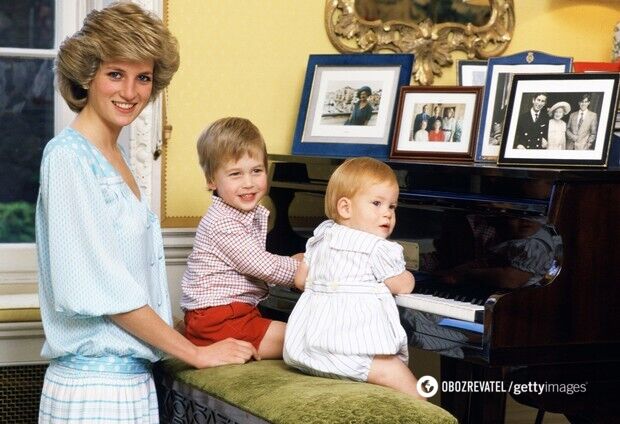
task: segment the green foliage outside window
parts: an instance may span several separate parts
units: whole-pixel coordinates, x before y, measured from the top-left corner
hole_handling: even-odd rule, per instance
[[[22,201],[16,202],[0,203],[0,243],[31,243],[35,241],[35,204]]]

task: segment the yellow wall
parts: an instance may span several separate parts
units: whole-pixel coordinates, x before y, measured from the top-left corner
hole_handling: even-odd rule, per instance
[[[168,0],[168,25],[181,44],[181,67],[170,86],[168,98],[168,122],[173,125],[172,137],[166,150],[164,196],[164,226],[195,225],[208,204],[208,193],[198,165],[195,150],[196,137],[208,123],[221,117],[233,115],[249,118],[260,128],[267,142],[269,153],[290,153],[308,55],[315,54],[337,53],[327,38],[323,25],[325,0]],[[526,50],[538,50],[557,55],[571,56],[578,61],[610,61],[613,25],[620,20],[620,0],[515,0],[516,30],[506,55]],[[444,75],[434,81],[438,85],[455,85],[455,70],[444,67]],[[465,58],[456,54],[454,60]]]

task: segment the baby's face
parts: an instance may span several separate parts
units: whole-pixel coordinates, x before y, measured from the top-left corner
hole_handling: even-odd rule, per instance
[[[385,239],[391,234],[394,228],[396,221],[395,211],[397,203],[399,190],[398,186],[389,182],[371,185],[361,190],[351,198],[351,205],[350,218],[343,224],[355,229],[369,233]]]

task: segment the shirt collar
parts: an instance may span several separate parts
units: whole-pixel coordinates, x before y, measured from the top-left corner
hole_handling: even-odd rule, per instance
[[[255,219],[264,220],[268,218],[269,213],[268,209],[261,205],[260,204],[250,211],[241,211],[225,203],[220,197],[213,195],[212,198],[212,207],[224,215],[232,218],[240,222],[245,225],[251,224]]]

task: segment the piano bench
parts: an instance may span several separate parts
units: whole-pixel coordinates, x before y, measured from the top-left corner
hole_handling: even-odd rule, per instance
[[[387,388],[365,383],[322,378],[305,375],[289,367],[281,360],[265,360],[252,362],[242,365],[233,365],[197,370],[178,360],[170,359],[158,364],[155,374],[162,423],[224,422],[229,423],[274,423],[287,424],[312,423],[457,423],[456,419],[446,411],[428,402],[419,401]]]

